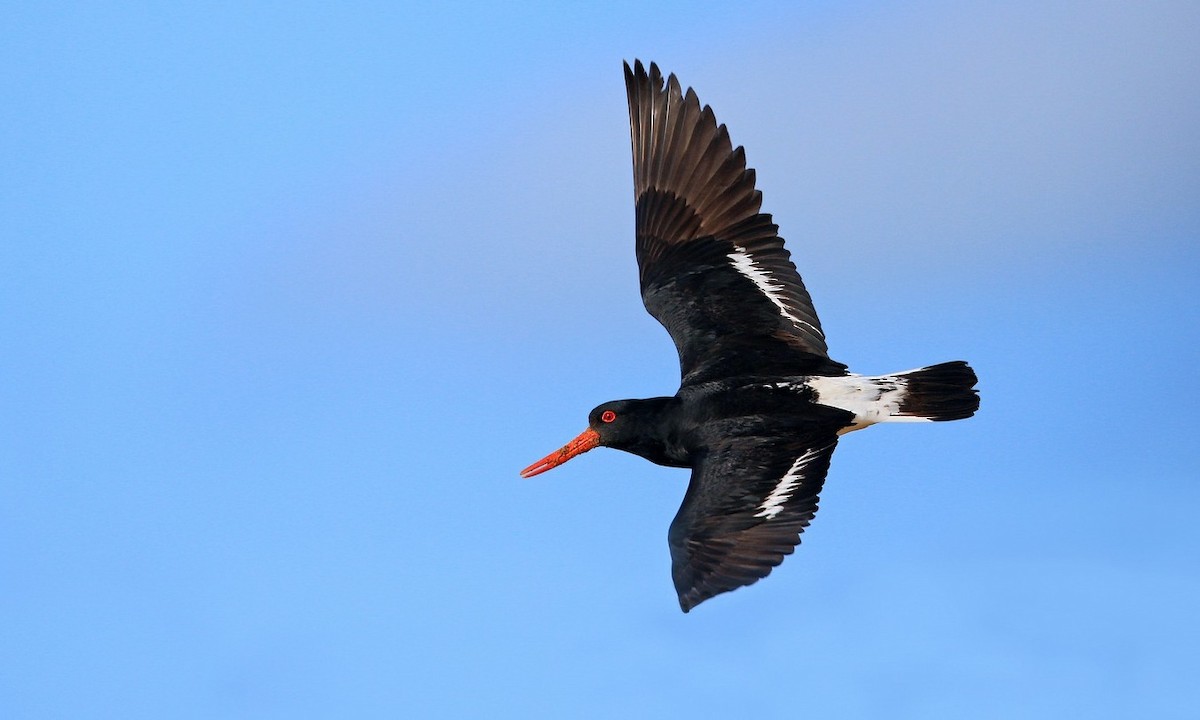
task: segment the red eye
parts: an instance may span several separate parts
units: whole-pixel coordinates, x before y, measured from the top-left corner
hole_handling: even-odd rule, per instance
[[[605,423],[609,423],[613,422],[616,418],[616,413],[610,410],[607,410],[602,413],[600,420]]]

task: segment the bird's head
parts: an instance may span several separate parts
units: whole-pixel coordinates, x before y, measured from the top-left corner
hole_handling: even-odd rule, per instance
[[[649,401],[639,400],[619,400],[604,403],[589,412],[589,427],[563,447],[521,471],[521,476],[527,478],[537,475],[564,463],[574,457],[599,446],[627,449],[645,436],[645,427],[650,410]]]

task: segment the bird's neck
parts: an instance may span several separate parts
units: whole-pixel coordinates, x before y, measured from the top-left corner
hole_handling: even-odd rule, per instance
[[[689,467],[690,463],[679,437],[676,414],[678,407],[677,397],[657,397],[637,401],[636,411],[639,422],[636,436],[622,442],[615,443],[612,447],[636,454],[656,464],[675,467]]]

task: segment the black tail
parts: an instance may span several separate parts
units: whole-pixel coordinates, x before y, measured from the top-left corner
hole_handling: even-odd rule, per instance
[[[934,421],[951,421],[970,417],[977,411],[980,401],[978,392],[974,387],[978,379],[975,373],[964,361],[952,361],[903,373],[897,376],[906,381],[905,394],[896,415],[921,417]]]

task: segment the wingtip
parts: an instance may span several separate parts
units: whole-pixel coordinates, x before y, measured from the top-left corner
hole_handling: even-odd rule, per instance
[[[679,605],[682,612],[686,614],[713,595],[702,592],[698,592],[697,588],[693,586],[681,586],[677,583],[675,588]]]
[[[623,68],[627,87],[632,93],[635,88],[651,83],[651,78],[641,60],[635,58],[632,65],[627,61],[623,60]],[[652,72],[656,70],[656,66],[651,62],[651,68]]]
[[[646,81],[655,91],[661,91],[664,85],[664,77],[656,62],[651,61],[647,67],[640,59],[635,58],[631,67],[627,60],[622,60],[627,79],[631,78],[640,81]],[[680,83],[672,72],[666,79],[666,84],[680,87]],[[682,97],[682,89],[680,93]]]
[[[657,90],[661,90],[663,83],[663,77],[660,69],[655,62],[652,61],[649,66],[649,76],[652,86]]]
[[[679,81],[674,73],[672,73],[668,76],[667,83],[667,90],[673,101],[678,103],[683,99],[683,92]]]

